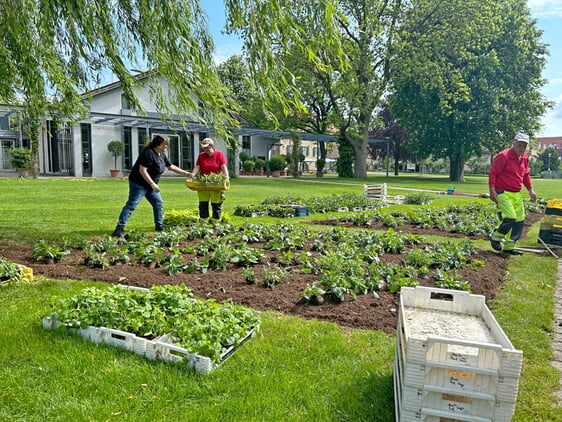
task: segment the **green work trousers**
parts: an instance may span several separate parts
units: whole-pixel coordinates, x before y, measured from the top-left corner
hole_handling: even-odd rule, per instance
[[[492,235],[492,239],[498,241],[503,242],[503,250],[514,250],[515,244],[521,237],[523,230],[525,214],[522,192],[515,192],[499,191],[497,197],[497,205],[498,215],[500,222],[494,233]]]

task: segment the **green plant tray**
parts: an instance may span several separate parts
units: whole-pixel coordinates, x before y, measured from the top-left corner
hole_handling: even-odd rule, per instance
[[[203,182],[186,180],[185,185],[191,190],[197,191],[208,190],[218,190],[222,191],[230,189],[230,181],[216,182]]]

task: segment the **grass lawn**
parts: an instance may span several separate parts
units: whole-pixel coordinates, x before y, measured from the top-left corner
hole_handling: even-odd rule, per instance
[[[0,421],[278,421],[371,421],[392,422],[394,418],[392,368],[394,353],[394,336],[375,331],[341,329],[335,324],[305,320],[272,312],[263,313],[261,331],[212,374],[203,376],[169,363],[149,361],[135,354],[103,345],[95,345],[76,337],[43,329],[40,320],[52,299],[70,296],[93,283],[39,279],[35,283],[3,286],[0,292]],[[492,305],[494,314],[516,347],[524,351],[524,361],[514,422],[562,421],[562,412],[554,395],[559,386],[559,372],[550,365],[553,354],[551,345],[554,317],[554,290],[558,264],[555,258],[530,254],[511,258],[507,283]],[[122,179],[15,179],[0,179],[0,243],[34,242],[39,239],[57,239],[109,235],[127,196],[127,181]],[[236,205],[256,204],[265,198],[278,195],[321,196],[351,192],[362,193],[362,183],[388,183],[391,188],[412,187],[444,191],[452,185],[443,177],[377,176],[365,180],[325,178],[317,181],[245,178],[234,179],[224,207],[231,214]],[[197,205],[196,194],[185,187],[181,178],[162,179],[161,186],[166,209],[194,209]],[[151,207],[145,200],[132,216],[127,229],[153,230]],[[466,182],[454,185],[457,192],[487,193],[486,178],[468,178]],[[538,180],[534,182],[539,196],[546,198],[560,197],[559,181]],[[467,203],[476,199],[450,195],[438,195],[432,206]],[[539,228],[537,223],[522,244],[534,245]],[[232,221],[241,223],[247,220],[235,216]],[[263,217],[259,221],[276,221]]]

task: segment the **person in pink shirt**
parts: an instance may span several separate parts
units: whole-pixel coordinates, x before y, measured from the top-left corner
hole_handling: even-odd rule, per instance
[[[501,251],[513,255],[522,255],[519,251],[515,250],[515,245],[522,235],[525,216],[525,212],[521,188],[525,186],[532,202],[536,202],[537,196],[533,188],[530,176],[529,159],[525,152],[529,142],[528,134],[518,133],[515,137],[512,147],[497,154],[492,163],[489,173],[488,179],[490,199],[496,203],[500,222],[498,226],[491,236],[490,241],[492,248],[497,251]]]
[[[192,172],[192,177],[195,177],[199,173],[203,175],[214,173],[218,174],[222,172],[226,175],[228,181],[229,176],[226,159],[223,153],[215,149],[214,142],[211,138],[205,138],[201,143],[201,147],[205,150],[198,155],[194,170]],[[211,202],[212,214],[212,218],[216,220],[221,220],[223,192],[218,190],[205,190],[198,191],[199,207],[199,217],[202,219],[209,219],[209,202]]]

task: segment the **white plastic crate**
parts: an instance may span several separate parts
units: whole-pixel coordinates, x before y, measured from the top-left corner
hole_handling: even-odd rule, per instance
[[[421,287],[411,288],[402,288],[396,338],[396,350],[394,370],[395,394],[399,395],[395,400],[397,422],[411,421],[445,421],[449,420],[502,422],[511,420],[514,411],[522,362],[522,352],[515,349],[487,307],[483,296],[452,290]]]
[[[188,352],[187,350],[172,343],[168,334],[164,335],[152,340],[148,340],[131,333],[104,327],[88,327],[85,329],[74,329],[70,331],[79,335],[86,339],[96,343],[102,343],[132,351],[147,358],[152,360],[159,359],[174,362],[183,362],[190,368],[194,369],[198,372],[206,374],[211,372],[233,354],[235,350],[252,337],[260,327],[256,327],[247,334],[238,346],[228,348],[221,354],[221,358],[219,362],[213,362],[210,358],[192,353]],[[56,329],[60,327],[60,323],[49,318],[44,318],[42,324],[45,329]]]

